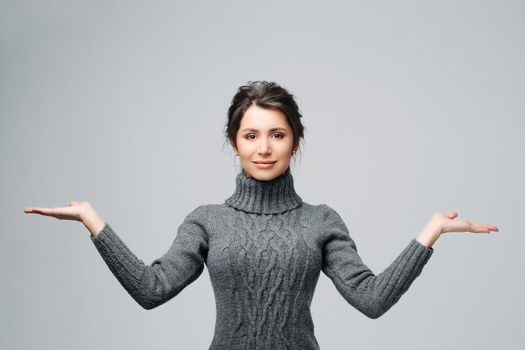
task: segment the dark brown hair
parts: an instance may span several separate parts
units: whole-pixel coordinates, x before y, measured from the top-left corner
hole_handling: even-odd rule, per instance
[[[240,86],[237,91],[232,100],[228,112],[228,117],[225,134],[227,138],[234,147],[237,147],[236,140],[236,136],[240,126],[242,118],[250,106],[255,105],[267,109],[276,109],[281,111],[286,117],[287,121],[292,129],[294,143],[293,148],[298,149],[300,138],[304,138],[304,127],[300,119],[302,115],[296,102],[293,95],[284,88],[274,82],[264,81],[248,81],[247,85]]]

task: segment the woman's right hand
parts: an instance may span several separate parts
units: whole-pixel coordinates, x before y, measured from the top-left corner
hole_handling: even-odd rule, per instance
[[[91,233],[92,236],[97,236],[102,229],[105,223],[95,211],[89,202],[84,202],[70,201],[67,207],[41,208],[43,207],[28,207],[24,209],[24,213],[34,213],[54,217],[60,220],[73,220],[82,222]]]

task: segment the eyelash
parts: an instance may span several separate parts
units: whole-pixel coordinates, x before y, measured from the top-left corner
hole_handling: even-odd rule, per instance
[[[249,136],[254,135],[256,134],[248,134],[245,136],[246,139],[251,140],[253,139],[249,138]],[[284,138],[284,135],[279,133],[276,133],[272,135],[280,135],[280,139]]]

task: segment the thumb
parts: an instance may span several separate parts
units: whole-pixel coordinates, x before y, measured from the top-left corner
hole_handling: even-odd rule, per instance
[[[79,204],[79,202],[73,200],[69,202],[69,206],[75,206]]]
[[[459,214],[455,211],[451,211],[447,213],[447,217],[450,219],[453,219],[457,217],[458,215]]]

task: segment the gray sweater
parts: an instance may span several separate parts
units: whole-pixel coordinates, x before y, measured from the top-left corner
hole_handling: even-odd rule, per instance
[[[135,301],[145,309],[153,309],[173,298],[201,275],[206,264],[214,291],[216,310],[215,334],[209,349],[299,349],[304,350],[319,349],[310,312],[310,306],[320,271],[326,274],[346,301],[369,318],[378,318],[391,308],[408,289],[412,282],[421,272],[434,250],[412,239],[395,260],[382,272],[376,275],[363,263],[347,227],[338,213],[326,204],[313,205],[304,202],[294,189],[292,174],[289,167],[285,173],[269,181],[263,181],[247,176],[243,171],[237,174],[235,191],[224,203],[201,205],[188,214],[178,228],[176,237],[167,252],[147,265],[130,250],[107,222],[99,234],[92,241],[113,274]]]

